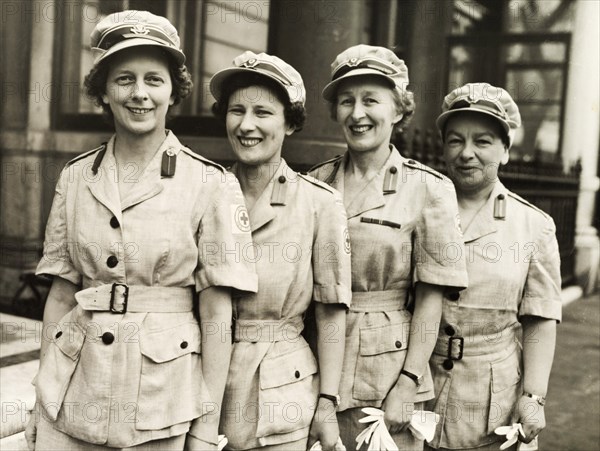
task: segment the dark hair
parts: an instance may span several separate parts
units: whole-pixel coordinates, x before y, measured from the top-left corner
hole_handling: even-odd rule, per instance
[[[276,82],[270,78],[258,73],[238,73],[227,78],[222,85],[222,90],[220,94],[220,100],[213,104],[212,109],[214,115],[225,122],[230,97],[236,90],[254,86],[259,86],[264,87],[270,90],[284,106],[284,116],[286,123],[297,131],[302,130],[306,120],[306,111],[304,105],[300,102],[291,102],[286,91]]]
[[[510,141],[509,136],[500,122],[500,121],[489,115],[480,113],[476,111],[459,111],[447,118],[443,125],[442,132],[442,142],[445,143],[446,135],[447,123],[451,120],[453,116],[462,115],[474,115],[477,117],[483,117],[487,122],[489,126],[495,128],[496,133],[500,138],[507,149],[511,148],[510,147]]]
[[[111,123],[114,119],[111,107],[103,102],[102,96],[106,94],[106,86],[110,65],[114,55],[111,55],[93,67],[84,79],[84,85],[85,95],[98,106],[102,108],[104,117]],[[167,59],[169,68],[169,72],[172,84],[172,95],[174,99],[173,107],[178,104],[191,93],[193,86],[191,76],[185,65],[179,66],[171,55],[161,50]]]
[[[398,88],[390,88],[396,108],[396,112],[403,115],[402,119],[394,125],[394,130],[399,133],[403,132],[412,120],[416,106],[413,93],[405,89],[401,90]],[[337,90],[334,101],[328,103],[331,118],[335,121],[337,121]]]

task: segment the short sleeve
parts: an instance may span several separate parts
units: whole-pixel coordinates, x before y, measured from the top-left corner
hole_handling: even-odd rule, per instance
[[[256,293],[258,286],[258,280],[254,264],[255,259],[249,219],[244,200],[238,181],[233,174],[227,172],[226,177],[220,177],[216,187],[212,192],[212,199],[201,220],[198,236],[198,257],[199,263],[195,276],[196,288],[198,292],[213,286],[230,287],[239,291]]]
[[[67,200],[68,178],[69,171],[66,167],[61,173],[56,187],[53,201],[46,227],[42,258],[38,264],[36,271],[36,275],[57,276],[62,278],[77,285],[81,285],[82,275],[75,269],[70,253],[69,242],[71,242],[68,235]]]
[[[318,302],[325,303],[337,303],[349,306],[351,302],[351,258],[350,239],[348,231],[346,215],[341,196],[336,190],[333,195],[327,196],[327,202],[322,205],[316,216],[316,231],[313,244],[312,264],[313,268],[313,299]]]
[[[428,195],[423,208],[421,217],[415,228],[414,269],[413,280],[441,286],[454,287],[460,289],[466,288],[468,283],[466,264],[466,254],[460,224],[457,202],[454,187],[449,180],[435,180],[427,179],[428,185]]]
[[[519,316],[531,315],[549,319],[554,319],[560,323],[562,316],[562,304],[560,296],[561,288],[560,257],[554,222],[549,218],[549,223],[543,229],[538,239],[532,248],[522,301],[519,310]]]

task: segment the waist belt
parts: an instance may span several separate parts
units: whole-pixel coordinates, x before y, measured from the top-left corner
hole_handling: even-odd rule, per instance
[[[357,312],[379,312],[404,310],[407,296],[407,289],[403,289],[399,290],[378,291],[360,292],[352,292],[352,303],[350,307],[350,311]]]
[[[441,335],[443,332],[439,336],[434,349],[434,353],[442,356],[446,356],[451,360],[460,360],[465,356],[475,356],[488,354],[498,352],[509,348],[513,344],[518,342],[515,332],[515,328],[507,328],[495,334],[470,336],[464,337],[458,335],[454,336]]]
[[[152,287],[137,285],[129,285],[116,283],[87,288],[75,293],[75,299],[82,309],[90,311],[109,311],[113,313],[123,314],[127,312],[177,313],[193,311],[193,292],[191,287],[186,288],[178,287]]]
[[[299,317],[279,320],[251,320],[235,319],[234,332],[234,342],[267,342],[290,341],[297,339],[304,327],[303,319]]]

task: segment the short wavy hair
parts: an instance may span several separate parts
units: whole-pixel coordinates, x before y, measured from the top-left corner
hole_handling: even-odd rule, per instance
[[[396,108],[396,112],[403,115],[402,119],[394,125],[394,131],[397,133],[402,133],[409,125],[413,117],[416,106],[414,99],[414,94],[406,89],[402,90],[398,88],[391,89],[391,90]],[[334,101],[328,103],[331,118],[335,121],[337,121],[337,93]]]
[[[112,123],[114,117],[110,106],[103,102],[102,96],[106,94],[106,87],[112,56],[112,55],[93,67],[84,79],[84,94],[97,106],[101,107],[103,111],[103,115],[107,121]],[[172,86],[172,95],[174,98],[174,103],[169,109],[178,104],[192,92],[193,84],[191,76],[186,66],[184,65],[179,66],[174,59],[168,53],[161,50],[167,59]]]
[[[304,127],[306,119],[306,111],[304,105],[300,102],[291,102],[287,94],[282,87],[273,80],[260,74],[249,73],[233,74],[223,83],[219,101],[215,102],[212,107],[213,114],[218,118],[225,122],[230,97],[236,90],[247,88],[251,86],[260,86],[268,89],[275,94],[277,98],[284,106],[284,117],[287,124],[295,129],[295,131],[300,131]]]

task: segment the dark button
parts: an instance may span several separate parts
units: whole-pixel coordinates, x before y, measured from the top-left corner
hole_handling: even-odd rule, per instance
[[[297,370],[296,369],[294,376],[295,374],[295,378],[298,378],[296,379],[300,378],[300,372]]]
[[[395,347],[399,349],[402,347],[402,343],[400,341],[396,341],[395,343]]]
[[[500,194],[496,197],[500,200],[503,200],[505,198],[504,194]]]
[[[453,291],[446,294],[447,299],[451,300],[452,301],[458,301],[460,297],[460,293],[456,291]]]
[[[413,164],[413,165],[417,163],[413,160],[411,159],[409,159],[408,162],[408,164]]]
[[[455,330],[453,326],[449,325],[447,325],[444,330],[447,335],[452,336],[455,334]]]
[[[113,268],[118,265],[118,260],[116,256],[115,256],[112,255],[107,258],[107,265],[109,268]]]
[[[111,227],[116,229],[117,228],[120,226],[118,219],[114,216],[110,219],[110,223]]]
[[[183,341],[180,345],[181,350],[182,349],[186,349],[188,347],[188,343],[187,341]]]
[[[285,176],[281,175],[278,179],[279,182],[281,183],[285,183],[286,179]]]
[[[393,165],[390,169],[390,173],[395,174],[397,172],[397,168],[394,166]]]
[[[446,359],[445,361],[444,359],[443,365],[444,369],[448,370],[448,371],[453,369],[454,364],[453,364],[452,360],[448,359]]]
[[[113,334],[110,332],[105,332],[101,337],[104,344],[109,345],[113,343],[115,338]]]
[[[55,336],[56,339],[60,338],[62,335],[62,331],[58,331]]]

